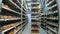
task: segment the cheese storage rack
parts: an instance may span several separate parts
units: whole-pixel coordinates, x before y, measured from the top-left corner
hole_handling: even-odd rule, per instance
[[[1,1],[0,6],[1,4],[0,8],[1,8],[0,12],[1,10],[0,15],[0,34],[22,34],[22,33],[26,26],[28,22],[27,21],[26,10],[26,6],[25,8],[26,4],[25,0],[1,0],[0,3]],[[24,3],[25,3],[25,4],[24,5]]]
[[[40,0],[31,0],[31,34],[39,34],[40,26],[39,28],[40,20],[40,2],[39,4]]]
[[[59,22],[59,17],[58,13],[59,15],[58,11],[58,7],[57,0],[45,0],[45,6],[44,7],[46,10],[45,9],[46,13],[44,14],[43,12],[41,15],[41,20],[42,18],[41,23],[41,27],[49,34],[58,34]],[[44,10],[43,8],[42,11]],[[46,7],[47,8],[45,8],[45,7]]]

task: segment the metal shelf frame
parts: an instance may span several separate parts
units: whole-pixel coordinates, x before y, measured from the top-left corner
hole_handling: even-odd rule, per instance
[[[19,32],[22,34],[23,31],[23,32],[27,24],[28,23],[27,20],[28,19],[26,15],[26,7],[25,6],[27,6],[24,4],[26,1],[25,0],[22,0],[21,2],[19,0],[8,0],[6,1],[6,0],[0,0],[0,10],[1,12],[0,12],[1,14],[3,13],[1,13],[2,11],[1,10],[4,10],[9,12],[9,11],[13,13],[15,13],[13,14],[16,18],[11,18],[11,19],[9,19],[7,18],[5,19],[3,18],[3,19],[0,19],[0,23],[2,20],[3,22],[11,21],[11,22],[14,21],[15,22],[15,20],[19,22],[12,27],[11,27],[3,31],[0,31],[0,34],[5,34],[7,32],[11,30],[14,29],[14,31],[16,30],[16,28],[18,28],[18,30],[16,32],[13,32],[15,34],[19,33]],[[6,4],[8,7],[5,7]],[[16,14],[17,16],[14,15],[14,14]],[[4,4],[4,6],[2,4]],[[18,16],[20,17],[18,18]],[[19,21],[21,21],[20,23]],[[0,28],[0,30],[2,29]],[[17,9],[19,9],[17,10]],[[19,26],[17,27],[17,26]],[[18,31],[20,31],[18,32]],[[10,14],[9,14],[10,15]],[[12,23],[13,24],[13,23]],[[2,27],[2,26],[1,26]],[[19,28],[18,27],[19,27]]]
[[[41,19],[43,19],[43,20],[41,20],[41,27],[44,28],[44,30],[46,30],[47,34],[58,34],[59,33],[60,34],[59,30],[60,31],[60,26],[58,24],[60,24],[60,21],[59,21],[60,19],[59,18],[60,18],[60,13],[59,12],[60,12],[59,8],[60,9],[59,7],[60,7],[59,3],[60,3],[60,0],[41,0],[42,2],[41,2],[41,5],[42,7],[41,8],[42,8],[42,11],[47,11],[45,13],[44,12],[41,14]],[[56,29],[58,29],[58,31],[55,31],[53,28],[56,27]],[[44,1],[45,3],[43,3]],[[43,23],[43,22],[45,22]],[[51,26],[49,27],[49,26]],[[52,27],[50,28],[50,27]],[[53,4],[52,4],[53,3]],[[44,24],[45,24],[45,25]],[[43,25],[44,25],[44,26]],[[48,26],[48,27],[47,27]],[[45,27],[45,28],[44,27]],[[49,31],[49,32],[48,32]],[[51,32],[50,32],[51,31]]]
[[[56,0],[56,1],[58,5],[58,9],[59,13],[58,11],[59,18],[58,21],[59,19],[58,23],[59,25],[58,28],[59,26],[58,30],[58,34],[60,34],[60,3],[59,5],[60,1],[60,0]]]
[[[40,25],[40,0],[31,0],[31,32],[32,30],[31,34],[39,34],[39,29],[40,29],[39,25]],[[37,25],[37,26],[32,27],[34,26],[32,25]],[[37,21],[39,23],[34,23]],[[38,32],[33,32],[35,31],[37,31]],[[35,29],[33,28],[35,27]],[[39,27],[39,28],[38,28],[38,27]],[[33,30],[34,30],[34,31],[33,31]]]

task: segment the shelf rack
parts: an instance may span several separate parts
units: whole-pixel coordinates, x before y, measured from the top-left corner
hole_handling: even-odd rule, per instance
[[[59,13],[58,8],[57,0],[46,0],[42,2],[44,5],[44,6],[40,8],[43,8],[42,11],[47,11],[45,13],[43,12],[41,15],[41,20],[42,18],[41,23],[41,27],[49,34],[58,34],[58,30],[59,26],[58,24],[59,24],[58,20],[59,22],[59,15],[58,11]],[[43,0],[41,0],[41,1],[42,1]],[[46,3],[43,3],[44,2]]]
[[[40,23],[40,0],[31,0],[31,34],[39,34],[39,33],[40,25],[39,27]]]
[[[28,17],[27,19],[26,12],[26,0],[1,0],[0,6],[1,4],[0,9],[1,7],[0,11],[1,9],[0,16],[0,28],[1,26],[0,30],[0,34],[22,34],[22,33],[24,30],[28,22],[27,21]]]

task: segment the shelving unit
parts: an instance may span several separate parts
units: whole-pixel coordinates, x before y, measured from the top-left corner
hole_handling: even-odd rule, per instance
[[[58,30],[59,26],[58,28],[59,24],[58,26],[59,22],[58,23],[59,19],[59,17],[58,13],[59,15],[58,10],[58,5],[56,1],[57,0],[45,0],[44,3],[45,1],[44,9],[41,10],[44,11],[42,10],[46,9],[45,12],[46,10],[45,14],[43,13],[42,12],[41,18],[42,19],[41,22],[41,27],[45,30],[47,30],[45,31],[49,34],[58,34]]]
[[[1,8],[0,17],[0,34],[22,34],[22,33],[26,26],[28,22],[27,22],[26,9],[26,0],[1,0],[2,3],[0,3],[1,4],[3,5],[0,7]]]
[[[40,0],[31,0],[31,34],[39,34],[40,26],[39,27],[40,23]]]

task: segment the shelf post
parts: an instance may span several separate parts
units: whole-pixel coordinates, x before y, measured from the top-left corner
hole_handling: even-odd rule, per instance
[[[2,2],[2,0],[0,0],[0,11],[1,13]]]
[[[58,34],[60,34],[60,0],[57,0],[58,8],[59,13],[58,11],[59,18],[58,21],[59,19],[58,23],[59,25],[58,28],[59,26],[58,30]]]
[[[23,0],[21,2],[21,29],[22,27],[23,29],[22,24],[23,19],[22,21],[23,17],[22,19],[23,16],[22,13],[23,9],[22,5],[23,7]],[[21,30],[21,34],[22,34],[22,29]]]
[[[2,1],[3,0],[0,0],[0,13],[1,13]],[[2,34],[1,31],[1,26],[0,29],[0,34]]]

